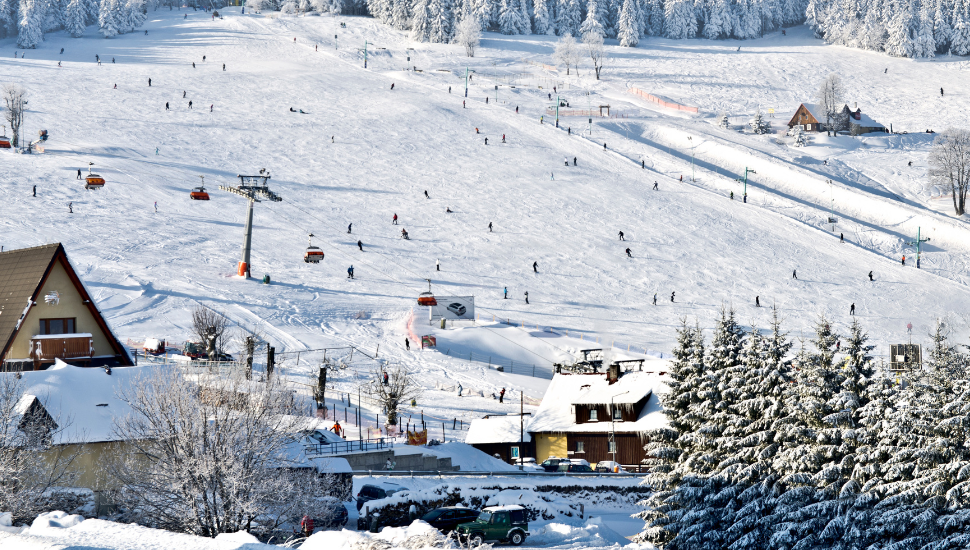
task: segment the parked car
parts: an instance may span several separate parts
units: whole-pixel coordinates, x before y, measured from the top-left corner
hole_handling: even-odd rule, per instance
[[[364,504],[372,500],[383,499],[401,491],[406,490],[406,488],[402,486],[390,483],[384,483],[380,484],[367,484],[362,486],[356,498],[357,502],[356,507],[359,512]]]
[[[439,530],[446,535],[456,529],[458,525],[474,521],[478,516],[480,511],[469,508],[452,506],[439,508],[426,513],[421,519]]]
[[[459,317],[465,315],[466,312],[466,308],[463,304],[455,302],[447,306],[447,309],[452,312]]]
[[[495,541],[503,543],[509,543],[516,546],[521,545],[529,534],[526,511],[524,507],[517,505],[486,507],[473,522],[461,524],[456,528],[460,539],[471,547],[478,546],[485,542]]]
[[[513,465],[522,466],[523,471],[533,471],[542,472],[546,470],[541,465],[537,464],[535,459],[526,457],[517,461],[513,461]]]
[[[622,473],[625,471],[622,466],[618,463],[614,461],[601,461],[596,463],[594,471],[598,472],[613,473]]]
[[[562,472],[573,473],[592,472],[593,470],[589,465],[581,464],[570,462],[561,462],[558,466],[557,472]]]
[[[558,467],[561,462],[569,462],[569,460],[555,457],[549,457],[548,459],[541,463],[541,467],[547,472],[554,472],[558,471]]]

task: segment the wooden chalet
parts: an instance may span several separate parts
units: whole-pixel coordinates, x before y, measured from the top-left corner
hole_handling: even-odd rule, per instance
[[[466,443],[485,453],[512,464],[518,464],[518,458],[535,457],[535,449],[531,436],[526,430],[532,419],[528,412],[523,416],[518,414],[502,415],[490,415],[472,421],[465,439]]]
[[[814,132],[822,132],[827,131],[825,114],[818,105],[809,103],[802,103],[788,123],[789,128],[799,126],[803,131]],[[887,128],[862,112],[858,107],[854,110],[845,105],[842,110],[843,117],[848,121],[848,127],[839,128],[840,131],[846,130],[853,136],[876,132],[887,132]]]
[[[659,373],[638,371],[622,373],[615,364],[605,373],[569,374],[561,373],[555,375],[537,412],[527,428],[534,443],[537,463],[552,457],[586,459],[591,465],[601,461],[614,461],[631,468],[637,468],[646,457],[644,446],[647,442],[645,435],[647,431],[667,425],[657,394],[667,391]]]
[[[53,364],[56,359],[83,366],[132,366],[133,362],[127,350],[114,335],[72,266],[62,245],[58,243],[31,248],[0,252],[0,365],[0,370],[42,370]]]

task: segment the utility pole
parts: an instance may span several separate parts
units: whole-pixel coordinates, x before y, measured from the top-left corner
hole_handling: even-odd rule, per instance
[[[523,466],[524,438],[524,391],[520,391],[520,434],[519,457],[519,470],[523,470]]]
[[[250,271],[250,258],[253,215],[253,207],[255,202],[260,202],[260,198],[280,203],[283,199],[268,189],[267,181],[270,177],[269,173],[261,168],[260,175],[254,176],[237,175],[240,179],[240,185],[236,187],[219,185],[219,189],[241,196],[249,200],[247,219],[244,242],[242,250],[242,260],[238,265],[237,274],[248,279],[251,275]]]
[[[336,33],[334,38],[335,42],[335,50],[339,49],[338,48],[338,36]]]
[[[833,183],[834,183],[831,179],[827,179],[825,183],[828,183],[830,187],[830,214],[828,220],[832,225],[832,232],[834,233],[835,229],[836,219],[834,216],[834,198]]]
[[[365,39],[364,52],[364,66],[363,68],[367,69],[367,47],[368,43]]]
[[[611,422],[611,428],[608,446],[608,454],[612,454],[613,462],[617,462],[616,457],[617,449],[616,451],[615,432],[615,405],[614,401],[615,397],[629,393],[629,391],[625,391],[611,397],[611,406],[610,410]]]
[[[694,144],[691,136],[689,136],[688,139],[690,141],[691,145],[692,153],[691,160],[692,177],[691,179],[693,183],[695,181],[694,174],[694,149],[695,145]]]
[[[592,136],[592,121],[591,98],[591,94],[587,89],[586,96],[587,94],[588,112],[588,127],[589,135]]]
[[[917,248],[917,259],[916,266],[919,270],[920,267],[921,243],[930,241],[930,238],[921,239],[921,227],[918,227],[918,231],[917,240],[906,243]]]
[[[467,99],[468,95],[468,86],[469,70],[467,66],[466,65],[465,76],[465,96]]]

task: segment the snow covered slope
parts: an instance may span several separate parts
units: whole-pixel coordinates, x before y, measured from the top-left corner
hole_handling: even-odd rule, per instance
[[[25,134],[46,128],[51,136],[45,155],[0,154],[4,177],[0,217],[0,244],[11,249],[60,240],[120,337],[187,339],[194,305],[207,303],[246,327],[259,329],[280,353],[353,342],[388,359],[421,366],[425,383],[458,379],[489,394],[516,378],[431,352],[404,352],[405,324],[428,277],[437,294],[474,295],[481,318],[503,318],[646,349],[669,351],[681,318],[709,327],[721,306],[734,306],[743,322],[765,327],[772,303],[778,306],[793,337],[808,335],[814,318],[825,313],[844,331],[851,303],[883,356],[891,343],[905,341],[908,321],[917,339],[942,315],[963,335],[970,306],[967,275],[968,228],[920,186],[930,140],[917,135],[819,141],[806,149],[792,149],[777,135],[752,136],[715,128],[715,114],[726,109],[736,126],[759,107],[777,109],[776,129],[830,70],[844,74],[851,98],[878,121],[911,130],[964,124],[968,97],[967,61],[944,58],[927,63],[823,45],[802,29],[745,43],[645,40],[638,49],[615,48],[602,82],[559,76],[527,62],[550,63],[553,38],[487,35],[476,58],[465,58],[459,46],[417,44],[367,18],[243,16],[232,7],[218,21],[201,12],[151,12],[145,34],[75,39],[56,34],[23,58],[0,58],[0,82],[21,82],[30,93]],[[236,278],[246,207],[244,199],[216,189],[264,167],[272,173],[270,185],[284,200],[256,204],[252,274],[270,274],[273,285]],[[586,117],[562,118],[558,131],[547,111],[552,84],[573,109],[607,104],[628,118],[594,119],[592,135],[580,136]],[[653,106],[626,92],[632,86],[702,109],[695,117]],[[917,227],[930,236],[922,271],[898,263]],[[441,401],[442,415],[506,410],[483,397],[476,401]],[[101,191],[85,191],[75,175],[90,162],[109,182]],[[538,362],[558,360],[557,354],[509,341],[509,358],[532,354]],[[327,257],[320,265],[304,264],[302,256],[310,232]],[[746,166],[755,168],[746,205],[733,178]],[[846,245],[824,225],[832,196]],[[207,202],[188,200],[201,175],[213,199]],[[467,100],[463,95],[466,63],[475,71]],[[531,73],[511,89],[509,75]],[[362,67],[364,40],[368,43],[368,70]],[[691,184],[691,144],[697,181]]]

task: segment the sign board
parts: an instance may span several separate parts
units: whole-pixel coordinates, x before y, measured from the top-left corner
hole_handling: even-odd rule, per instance
[[[511,452],[511,458],[514,459],[519,459],[520,457],[519,447],[518,446],[514,446],[510,448]]]
[[[408,445],[426,445],[428,440],[427,435],[427,430],[419,431],[408,431],[407,434]]]
[[[428,348],[432,347],[436,347],[436,337],[429,335],[421,336],[421,345],[422,349],[428,347]]]
[[[474,296],[436,296],[437,305],[433,306],[429,306],[430,312],[430,319],[432,322],[438,319],[459,320],[475,320],[474,301]]]
[[[921,367],[921,346],[918,344],[899,344],[890,346],[890,370],[895,371],[901,371],[917,369]]]

